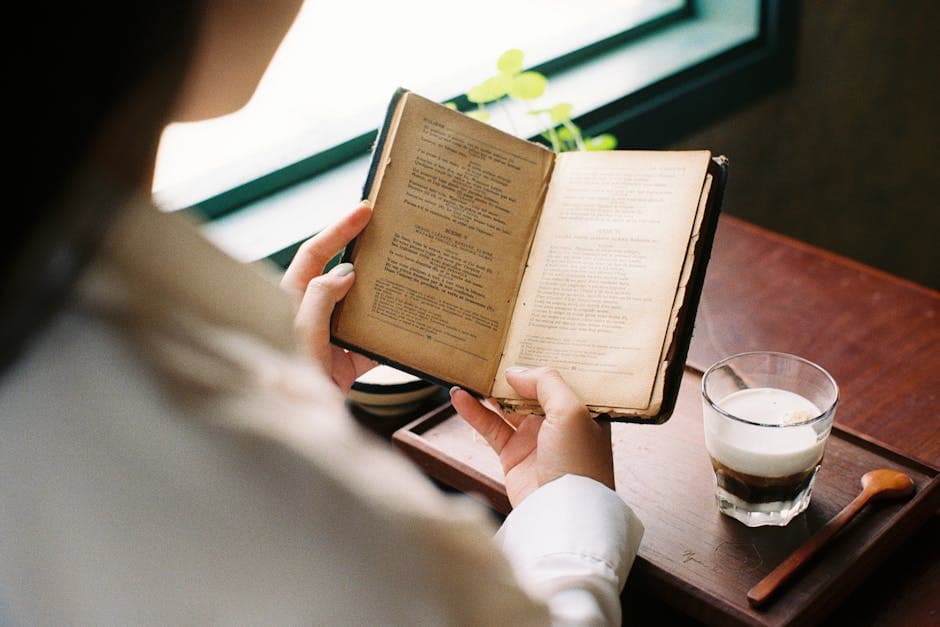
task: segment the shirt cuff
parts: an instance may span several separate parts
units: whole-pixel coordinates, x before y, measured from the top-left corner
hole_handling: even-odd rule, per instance
[[[640,520],[615,492],[598,481],[581,476],[569,474],[548,483],[532,493],[510,513],[496,534],[496,538],[524,586],[543,598],[559,594],[566,589],[595,589],[602,587],[619,596],[638,550],[644,529]]]

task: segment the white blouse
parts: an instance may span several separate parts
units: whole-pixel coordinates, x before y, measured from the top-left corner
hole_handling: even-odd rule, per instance
[[[541,487],[512,512],[498,530],[489,511],[468,497],[444,495],[391,446],[359,428],[347,413],[341,393],[293,348],[293,306],[268,270],[238,263],[211,246],[187,220],[138,204],[120,221],[76,296],[0,379],[0,622],[27,625],[379,625],[621,624],[619,595],[638,548],[643,526],[617,494],[592,479],[570,475]]]

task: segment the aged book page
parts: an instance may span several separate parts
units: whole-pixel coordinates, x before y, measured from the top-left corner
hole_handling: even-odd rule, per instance
[[[677,289],[687,258],[711,154],[707,151],[653,152],[614,151],[566,153],[558,155],[492,393],[499,399],[516,398],[501,373],[507,366],[553,365],[569,383],[589,404],[647,412],[663,366],[664,338],[673,326]]]
[[[647,415],[654,415],[660,412],[663,400],[666,372],[669,365],[670,353],[677,328],[679,312],[685,303],[695,257],[695,249],[700,237],[707,204],[714,180],[712,174],[707,174],[702,190],[694,221],[692,235],[689,240],[684,263],[674,301],[668,330],[664,340],[660,360],[661,365],[655,381],[650,404],[643,413]],[[607,407],[599,410],[607,412]]]
[[[483,124],[409,92],[400,99],[372,187],[374,213],[371,222],[355,244],[351,256],[358,276],[352,289],[337,309],[332,330],[333,336],[369,354],[400,358],[409,367],[484,395],[490,392],[508,322],[554,157],[551,151]]]

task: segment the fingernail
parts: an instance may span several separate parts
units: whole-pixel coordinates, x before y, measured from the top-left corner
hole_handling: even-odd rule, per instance
[[[528,370],[528,368],[523,366],[513,366],[506,369],[507,374],[508,373],[520,373],[524,372]]]
[[[452,386],[449,391],[450,395],[452,395],[461,389],[459,386]]]
[[[352,263],[345,262],[337,265],[332,268],[329,272],[330,275],[338,276],[342,277],[348,275],[354,271],[354,267]]]
[[[371,209],[372,205],[371,200],[367,198],[365,198],[360,201],[359,205],[363,207],[370,207]]]

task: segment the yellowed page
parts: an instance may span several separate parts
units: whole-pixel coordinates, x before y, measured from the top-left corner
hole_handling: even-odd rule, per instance
[[[675,296],[668,332],[663,344],[660,360],[661,364],[651,396],[651,401],[645,412],[640,413],[651,416],[657,414],[660,410],[662,403],[666,372],[674,332],[677,328],[679,313],[684,304],[688,285],[695,257],[695,247],[699,239],[707,202],[712,186],[713,178],[711,174],[707,174],[702,190],[694,222],[692,235],[689,240],[680,280]],[[598,408],[599,411],[615,414],[617,412],[611,408]]]
[[[556,367],[586,403],[595,406],[629,409],[641,413],[648,409],[662,359],[664,341],[673,319],[673,306],[695,219],[710,156],[708,151],[669,152],[613,151],[559,154],[508,335],[505,352],[494,385],[494,397],[510,399],[516,397],[500,372],[507,367],[546,365]]]
[[[554,155],[545,148],[507,134],[409,92],[399,108],[398,127],[384,156],[384,172],[378,172],[373,219],[355,244],[353,260],[357,276],[354,287],[340,305],[332,329],[336,338],[410,369],[483,394],[489,393],[535,224]]]

